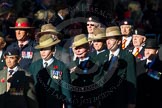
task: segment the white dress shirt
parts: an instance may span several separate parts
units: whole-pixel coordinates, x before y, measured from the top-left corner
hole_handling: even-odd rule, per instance
[[[44,63],[47,63],[47,67],[53,63],[54,59],[53,58],[49,59],[48,61],[45,61],[43,58],[43,67],[46,67],[46,64]]]

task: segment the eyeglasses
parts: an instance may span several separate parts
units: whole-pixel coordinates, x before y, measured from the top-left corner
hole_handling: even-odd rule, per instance
[[[87,26],[96,26],[93,24],[87,24]]]

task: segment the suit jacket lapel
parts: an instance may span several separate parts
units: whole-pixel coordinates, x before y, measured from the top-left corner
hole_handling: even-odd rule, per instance
[[[123,58],[127,58],[127,56],[125,52],[126,51],[121,49],[119,53],[118,58],[122,60],[124,60],[122,59],[126,60]],[[122,68],[124,69],[119,69],[118,71],[118,75],[119,75],[126,71],[126,68]],[[126,62],[127,61],[125,61],[125,62]]]

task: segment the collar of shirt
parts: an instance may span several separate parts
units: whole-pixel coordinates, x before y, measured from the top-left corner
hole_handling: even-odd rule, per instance
[[[104,49],[100,51],[97,51],[97,55],[105,51],[105,49]]]
[[[18,71],[18,66],[17,66],[12,69],[9,68],[7,69],[9,73],[9,70],[13,70],[14,72],[13,71],[12,75],[16,72]]]
[[[148,60],[147,58],[146,64],[153,62],[151,61],[153,60]]]
[[[126,39],[127,41],[126,40],[125,47],[127,47],[129,45],[132,39],[132,38],[133,37],[129,36],[126,38],[124,36],[122,40]]]
[[[115,56],[118,56],[120,51],[119,47],[114,53],[112,53],[110,50],[109,59],[110,61],[112,54]]]
[[[53,63],[54,59],[52,58],[47,61],[43,60],[43,68],[44,66],[45,68],[45,64],[44,63],[47,62],[49,64],[47,66],[51,65]]]
[[[65,19],[58,13],[58,16],[63,20]]]
[[[27,40],[21,43],[19,41],[18,43],[19,47],[22,43],[23,44],[23,46],[27,44],[28,44],[29,40]]]
[[[87,57],[81,60],[80,58],[79,60],[79,64],[83,61],[85,61],[89,59],[89,57]]]

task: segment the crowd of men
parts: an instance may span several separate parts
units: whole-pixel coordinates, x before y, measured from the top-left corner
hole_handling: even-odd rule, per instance
[[[69,13],[67,5],[61,5],[57,8],[57,12],[55,18],[50,17],[53,11],[51,10],[46,11],[44,10],[39,10],[36,14],[37,18],[40,19],[31,24],[31,18],[25,17],[17,17],[13,25],[8,27],[8,23],[4,23],[9,14],[9,10],[6,9],[2,11],[0,9],[0,17],[4,18],[3,23],[3,29],[1,29],[0,40],[0,108],[11,108],[9,107],[18,108],[161,108],[162,106],[162,72],[161,45],[159,45],[159,36],[152,34],[154,36],[148,36],[144,27],[134,27],[133,21],[130,19],[124,19],[114,24],[104,25],[100,17],[93,14],[89,14],[88,17],[79,17],[74,20],[72,19],[64,20]],[[42,20],[43,16],[48,16],[50,20]],[[12,34],[15,38],[11,36]]]

